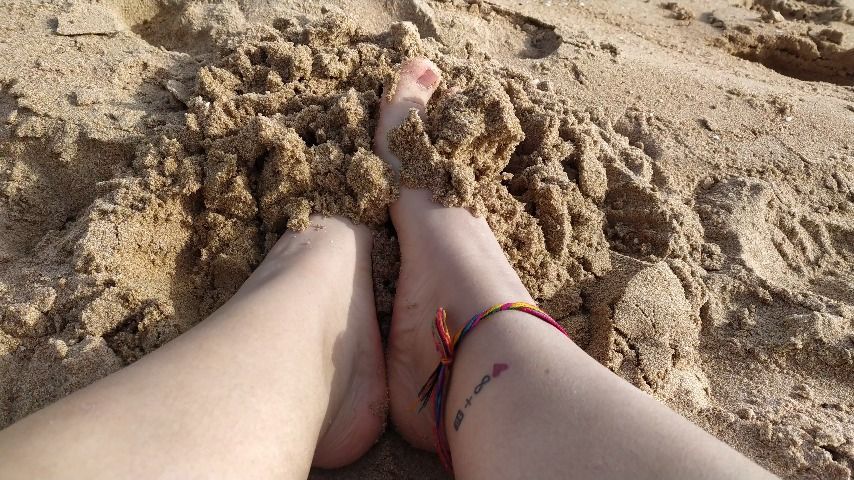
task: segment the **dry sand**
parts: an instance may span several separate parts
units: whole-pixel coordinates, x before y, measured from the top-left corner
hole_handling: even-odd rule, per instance
[[[851,479],[854,462],[854,8],[849,0],[773,0],[649,2],[637,1],[439,2],[416,0],[313,2],[130,0],[36,3],[4,0],[0,30],[0,428],[150,352],[202,319],[233,293],[285,227],[305,228],[308,213],[344,214],[375,229],[374,272],[381,326],[387,332],[397,267],[397,247],[385,208],[402,184],[431,187],[439,201],[485,215],[526,286],[589,353],[617,373],[777,474],[787,478]],[[393,146],[407,164],[398,179],[369,149],[380,97],[403,59],[426,54],[447,73],[424,120],[413,117],[393,135]],[[391,430],[365,458],[340,472],[313,472],[315,478],[445,478],[433,456],[411,449]]]

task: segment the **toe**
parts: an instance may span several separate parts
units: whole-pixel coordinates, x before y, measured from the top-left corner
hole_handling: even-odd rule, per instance
[[[438,85],[441,77],[441,73],[438,67],[431,61],[425,58],[415,58],[405,63],[401,68],[400,74],[392,99],[384,99],[384,107],[404,106],[408,108],[423,109]]]
[[[377,154],[388,162],[394,169],[399,169],[399,160],[388,150],[387,135],[388,131],[401,124],[409,114],[410,109],[415,109],[422,112],[441,81],[441,70],[431,61],[425,58],[416,58],[405,63],[401,68],[400,75],[393,94],[390,99],[384,96],[381,106],[380,116],[376,132],[375,143],[375,150]]]

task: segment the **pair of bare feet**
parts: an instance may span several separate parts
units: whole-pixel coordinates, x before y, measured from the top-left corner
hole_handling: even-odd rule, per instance
[[[356,321],[340,326],[339,338],[354,345],[341,350],[355,355],[346,362],[359,367],[351,369],[345,387],[333,391],[329,419],[317,445],[314,464],[323,467],[337,467],[354,461],[372,446],[383,429],[385,420],[375,407],[389,398],[392,419],[398,431],[415,447],[433,449],[432,412],[425,410],[419,413],[413,408],[420,388],[439,360],[432,340],[431,321],[438,306],[447,308],[452,329],[456,330],[473,314],[496,303],[514,301],[533,301],[508,262],[485,220],[472,216],[467,210],[442,207],[433,202],[429,192],[403,189],[400,198],[390,208],[391,217],[399,237],[401,264],[387,353],[384,357],[380,344],[377,321],[374,311],[368,311]],[[440,80],[441,71],[427,59],[416,59],[404,64],[393,100],[383,102],[375,139],[375,153],[397,170],[401,163],[388,148],[387,133],[402,123],[412,108],[423,111]],[[357,265],[370,265],[370,243],[367,229],[343,219],[323,219],[327,226],[331,221],[338,228],[352,229],[356,236],[366,240],[358,242]],[[373,299],[354,298],[354,302],[373,303]],[[385,364],[388,371],[387,382],[383,374]],[[370,281],[356,279],[369,285]]]
[[[3,478],[66,478],[71,464],[75,475],[87,478],[112,478],[121,474],[157,478],[216,476],[223,478],[304,478],[310,465],[335,468],[356,460],[374,444],[385,424],[387,399],[396,428],[412,445],[428,449],[433,447],[432,411],[416,412],[417,393],[439,359],[432,342],[431,320],[438,305],[447,308],[451,330],[457,330],[471,315],[499,302],[533,301],[508,262],[487,224],[464,210],[444,208],[432,202],[429,191],[404,190],[389,210],[398,234],[402,260],[387,351],[384,357],[376,318],[371,271],[371,231],[339,217],[311,219],[321,228],[285,233],[234,297],[195,328],[132,365],[0,431]],[[444,420],[455,469],[460,478],[771,478],[767,472],[607,370],[553,328],[520,312],[498,312],[472,335],[455,355]],[[405,64],[394,98],[383,105],[374,148],[393,168],[400,165],[388,149],[386,133],[408,115],[410,108],[423,109],[439,81],[439,70],[424,59]]]

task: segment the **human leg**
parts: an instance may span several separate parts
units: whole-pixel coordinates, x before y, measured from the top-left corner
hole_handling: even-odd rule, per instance
[[[305,478],[311,464],[332,468],[355,460],[375,442],[384,425],[386,391],[381,346],[374,308],[371,275],[371,235],[367,229],[343,219],[312,217],[313,226],[303,233],[287,232],[234,297],[199,325],[134,364],[30,416],[0,432],[0,454],[4,478],[152,478],[166,476],[174,478]]]
[[[756,478],[771,476],[738,453],[602,367],[553,327],[520,312],[501,312],[485,321],[467,340],[455,360],[445,415],[445,426],[457,474],[461,478]],[[432,411],[415,412],[419,389],[439,361],[432,339],[432,321],[437,307],[445,306],[454,333],[474,314],[500,302],[533,301],[505,257],[486,222],[461,209],[444,208],[432,202],[430,192],[402,189],[400,198],[390,210],[400,240],[401,266],[389,343],[388,362],[392,417],[399,431],[414,445],[430,449],[434,441]],[[377,134],[375,151],[393,166],[400,164],[389,150],[384,134],[404,119],[410,108],[424,108],[435,86],[419,85],[418,78],[439,78],[424,72],[436,67],[422,60],[406,65],[392,102],[384,104]]]

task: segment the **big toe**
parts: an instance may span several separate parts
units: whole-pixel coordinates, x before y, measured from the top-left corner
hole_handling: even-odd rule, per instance
[[[375,152],[395,169],[400,169],[400,161],[389,151],[387,136],[388,132],[402,123],[409,114],[410,109],[415,109],[421,114],[426,107],[428,102],[438,86],[441,79],[441,70],[431,61],[425,58],[415,58],[405,63],[401,68],[399,78],[395,87],[394,92],[390,99],[385,94],[381,105],[380,116],[375,134],[374,145]]]

